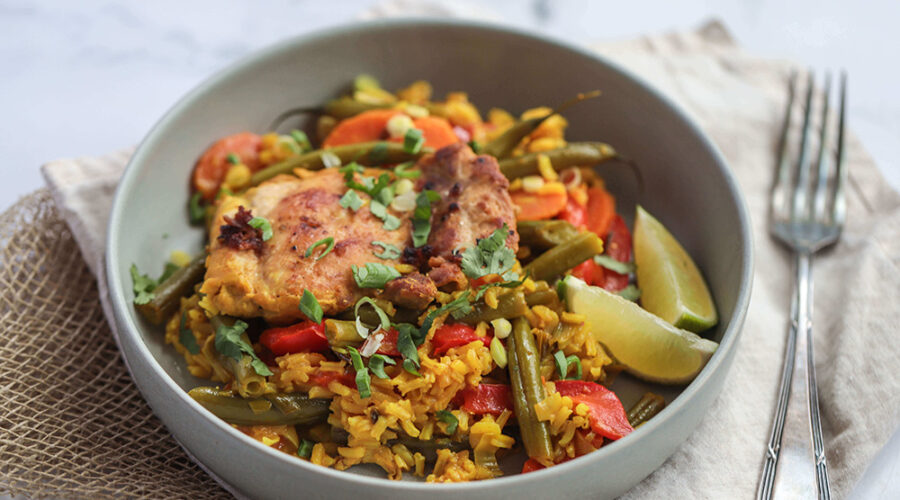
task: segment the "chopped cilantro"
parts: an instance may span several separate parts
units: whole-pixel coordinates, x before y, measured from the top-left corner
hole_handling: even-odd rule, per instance
[[[456,313],[460,312],[465,313],[472,309],[469,301],[470,291],[467,290],[455,299],[440,307],[428,313],[424,320],[422,325],[419,329],[419,337],[421,340],[416,342],[419,346],[423,342],[435,319],[442,314],[447,313]]]
[[[363,173],[364,168],[355,161],[351,161],[351,162],[344,166],[339,168],[338,171],[344,175],[345,181],[349,181],[353,179],[355,173]]]
[[[515,252],[505,244],[509,233],[509,227],[504,223],[502,227],[494,231],[489,237],[479,240],[476,246],[465,250],[462,255],[461,268],[467,277],[471,279],[476,279],[489,274],[497,274],[509,279],[505,274],[512,268],[515,262]]]
[[[205,223],[206,212],[201,193],[197,192],[190,198],[189,207],[189,220],[192,225],[197,225]]]
[[[459,422],[456,416],[447,410],[439,410],[435,415],[439,421],[443,422],[447,424],[446,431],[448,435],[453,435],[456,431],[458,427]]]
[[[133,289],[135,296],[134,303],[140,305],[149,303],[154,297],[153,291],[158,284],[156,280],[154,280],[145,274],[140,274],[136,265],[132,264],[130,271],[133,283]]]
[[[306,289],[305,288],[299,304],[299,308],[304,315],[310,320],[318,324],[322,324],[323,312],[321,307],[313,293]]]
[[[251,366],[258,375],[265,376],[273,375],[271,371],[257,356],[249,342],[243,336],[243,335],[248,326],[245,322],[238,320],[231,326],[223,324],[218,327],[215,335],[214,346],[219,353],[236,361],[240,362],[243,353],[251,357]]]
[[[195,355],[199,353],[200,349],[196,341],[196,339],[192,331],[186,326],[187,317],[187,311],[182,311],[179,327],[179,341],[187,350],[191,354]]]

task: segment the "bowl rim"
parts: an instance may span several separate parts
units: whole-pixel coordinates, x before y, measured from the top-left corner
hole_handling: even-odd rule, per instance
[[[685,411],[691,401],[709,383],[731,351],[736,348],[749,306],[754,263],[753,239],[746,201],[722,153],[709,137],[679,105],[638,76],[596,52],[557,37],[489,21],[410,17],[346,23],[287,38],[252,52],[211,75],[175,102],[153,126],[140,143],[127,164],[116,190],[107,227],[106,258],[106,284],[118,327],[113,332],[126,366],[140,389],[122,345],[125,337],[148,363],[153,375],[185,406],[211,425],[260,452],[295,467],[341,481],[348,481],[360,487],[379,488],[390,485],[401,493],[455,492],[461,493],[486,487],[502,487],[515,482],[543,481],[554,474],[576,471],[642,442],[677,414]],[[335,470],[288,456],[261,443],[238,431],[200,406],[168,375],[143,341],[121,283],[120,258],[117,247],[124,208],[128,201],[124,194],[134,189],[139,165],[143,163],[149,151],[158,145],[159,137],[188,105],[219,83],[241,73],[257,62],[294,50],[314,40],[355,35],[373,31],[422,27],[472,30],[514,37],[551,46],[552,48],[571,52],[599,63],[659,101],[684,123],[709,153],[721,171],[731,196],[735,200],[741,235],[745,244],[741,249],[740,285],[733,314],[716,351],[695,379],[656,417],[632,432],[626,439],[615,441],[587,455],[541,470],[486,480],[457,483],[430,484],[419,481],[398,481]]]

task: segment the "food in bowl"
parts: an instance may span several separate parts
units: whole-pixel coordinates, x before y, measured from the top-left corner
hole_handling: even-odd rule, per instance
[[[429,83],[420,81],[392,94],[368,76],[356,78],[353,93],[322,106],[316,125],[317,150],[305,132],[256,134],[243,132],[220,139],[202,154],[191,175],[190,217],[210,234],[205,254],[195,259],[178,252],[157,281],[131,267],[137,309],[149,320],[165,324],[165,340],[184,356],[189,372],[219,385],[196,387],[188,393],[206,409],[263,444],[314,463],[342,470],[364,463],[379,465],[392,480],[409,473],[432,482],[456,482],[499,477],[503,459],[521,450],[527,456],[522,473],[580,457],[626,435],[662,409],[666,401],[649,392],[628,412],[607,385],[620,370],[664,384],[690,382],[717,346],[695,334],[716,324],[716,311],[705,282],[685,251],[658,220],[638,208],[635,256],[631,233],[593,165],[620,158],[606,143],[567,143],[562,109],[598,93],[584,94],[558,108],[534,108],[515,118],[505,110],[491,109],[485,118],[461,91],[435,101]],[[643,282],[653,300],[640,307]]]

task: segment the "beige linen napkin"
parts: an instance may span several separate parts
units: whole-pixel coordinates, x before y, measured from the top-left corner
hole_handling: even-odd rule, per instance
[[[735,362],[722,393],[696,431],[663,466],[625,496],[632,498],[719,498],[750,497],[755,490],[769,428],[784,347],[791,282],[790,256],[767,236],[765,210],[789,64],[756,58],[737,49],[721,25],[713,23],[697,32],[642,38],[628,42],[598,45],[594,49],[647,79],[682,106],[712,137],[726,157],[746,197],[752,218],[756,249],[755,281],[749,313]],[[889,188],[860,144],[851,136],[847,156],[850,178],[848,223],[840,244],[816,262],[815,324],[820,393],[833,489],[839,498],[846,495],[900,422],[900,379],[894,369],[900,348],[893,331],[900,322],[900,271],[900,196]],[[42,168],[54,198],[77,239],[84,256],[104,288],[102,261],[106,222],[114,188],[130,150],[105,157],[55,161]],[[109,304],[104,289],[101,300]]]

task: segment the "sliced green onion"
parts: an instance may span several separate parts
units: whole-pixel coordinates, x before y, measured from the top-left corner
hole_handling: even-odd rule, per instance
[[[229,153],[226,158],[228,163],[232,164],[233,165],[237,165],[241,163],[240,157],[237,154],[233,153]]]
[[[273,231],[270,222],[266,219],[262,217],[255,217],[250,220],[248,224],[252,227],[261,230],[262,241],[267,241],[273,237]]]
[[[553,355],[559,377],[560,380],[565,380],[567,376],[568,372],[568,362],[564,353],[561,349]]]
[[[422,376],[417,370],[417,365],[410,359],[404,359],[403,364],[403,369],[408,372],[418,377]]]
[[[398,165],[394,168],[394,174],[399,178],[415,179],[420,177],[422,174],[420,170],[410,170],[415,166],[414,162],[406,162]]]
[[[635,265],[630,262],[621,262],[607,255],[596,255],[593,259],[595,263],[605,268],[620,274],[628,274],[635,271]]]
[[[310,320],[318,324],[322,324],[323,311],[314,294],[307,290],[305,288],[299,304],[299,308],[304,315]]]
[[[443,422],[447,424],[446,431],[448,435],[454,435],[458,427],[459,422],[456,416],[447,410],[439,410],[435,415],[439,421]]]
[[[342,163],[339,157],[333,153],[329,151],[322,152],[321,158],[323,165],[328,168],[340,167]]]
[[[481,146],[480,145],[477,141],[473,140],[471,140],[468,144],[471,149],[477,154],[479,154],[481,150]]]
[[[368,371],[363,362],[361,356],[356,348],[348,345],[346,348],[351,358],[351,362],[356,374],[355,380],[361,400],[371,396],[371,390],[370,386],[371,380]]]
[[[290,133],[291,136],[301,148],[304,152],[309,151],[313,149],[310,141],[306,133],[302,131],[294,129]]]
[[[387,214],[384,220],[383,227],[386,230],[391,231],[395,230],[399,228],[401,224],[401,220],[395,216],[390,214]]]
[[[414,368],[419,366],[419,361],[416,343],[414,337],[417,333],[417,329],[414,325],[407,323],[401,323],[394,325],[398,332],[397,344],[397,348],[405,360],[404,363],[404,369],[407,366],[406,361],[410,362]],[[419,373],[415,372],[416,376]]]
[[[322,245],[327,245],[323,252],[315,258],[315,261],[319,261],[333,249],[335,245],[335,241],[333,237],[329,236],[311,244],[307,249],[304,255],[305,258],[309,258],[312,254],[315,248]]]
[[[580,380],[583,374],[581,360],[575,355],[571,355],[566,357],[567,367],[567,371],[570,366],[574,365],[576,368],[576,373],[574,377],[569,377],[569,379],[574,380]]]
[[[345,193],[339,201],[339,205],[344,208],[348,208],[355,212],[363,205],[363,201],[356,192],[355,190],[350,189]]]
[[[404,137],[403,150],[410,154],[418,154],[425,142],[425,140],[422,131],[414,128],[409,128]]]
[[[495,335],[490,344],[490,351],[492,358],[497,366],[502,369],[506,368],[508,361],[507,352],[501,340]]]
[[[354,314],[358,319],[359,315],[359,309],[365,304],[371,305],[379,318],[380,322],[380,327],[386,331],[390,329],[390,321],[387,315],[377,304],[371,297],[362,297],[356,304],[354,308]]]
[[[314,442],[306,439],[303,439],[300,444],[298,448],[297,455],[302,458],[309,459],[311,456],[312,451],[315,444]]]
[[[392,280],[400,277],[400,274],[394,267],[378,263],[367,263],[363,266],[351,265],[351,271],[354,279],[357,285],[361,288],[384,288],[387,283]]]
[[[385,364],[390,365],[395,365],[395,361],[390,357],[380,354],[374,354],[369,360],[368,367],[376,377],[383,379],[387,379],[390,377],[385,373],[384,368]]]
[[[397,246],[383,242],[379,241],[372,241],[371,244],[376,246],[380,246],[383,250],[381,253],[373,252],[376,257],[387,260],[395,259],[399,258],[402,254],[401,250]]]
[[[417,195],[416,200],[416,207],[413,216],[413,243],[416,248],[423,246],[427,242],[431,227],[431,215],[432,213],[431,204],[440,200],[440,196],[436,191],[428,190],[424,190]]]
[[[617,292],[618,295],[630,301],[635,302],[640,298],[641,294],[641,290],[633,284],[629,284],[628,286],[621,290]]]

